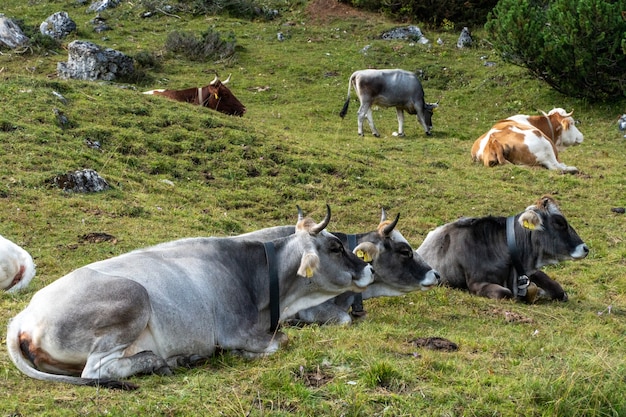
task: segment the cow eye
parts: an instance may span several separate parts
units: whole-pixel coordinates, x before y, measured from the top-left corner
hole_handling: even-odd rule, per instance
[[[553,222],[554,224],[557,229],[565,229],[567,228],[567,224],[566,220],[563,217],[559,216],[555,216]]]
[[[400,255],[409,259],[413,257],[413,252],[410,247],[402,247],[399,251]]]

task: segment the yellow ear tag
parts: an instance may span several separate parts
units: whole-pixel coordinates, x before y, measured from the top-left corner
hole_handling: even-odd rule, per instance
[[[526,220],[524,220],[523,223],[523,227],[524,227],[530,230],[534,230],[535,229],[535,225],[531,223]]]
[[[312,268],[308,267],[306,269],[306,277],[309,278],[313,277],[313,272]]]
[[[214,93],[215,99],[218,100],[218,96],[217,93]]]
[[[356,255],[365,262],[371,262],[372,260],[368,253],[367,253],[362,250],[357,250]]]

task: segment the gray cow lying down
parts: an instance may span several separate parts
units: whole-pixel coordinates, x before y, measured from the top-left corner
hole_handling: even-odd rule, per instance
[[[439,276],[412,248],[399,231],[395,229],[399,219],[399,213],[393,221],[387,220],[385,211],[383,209],[380,223],[375,231],[351,235],[356,246],[354,252],[361,257],[368,254],[360,249],[374,244],[376,256],[372,259],[365,259],[372,264],[374,272],[374,282],[367,287],[365,291],[361,293],[363,299],[385,296],[397,296],[418,290],[427,290],[439,284]],[[325,323],[348,324],[352,323],[352,316],[348,311],[353,304],[357,295],[355,292],[346,292],[316,306],[298,311],[294,319],[306,323]],[[233,237],[238,240],[267,240],[285,236],[294,233],[294,226],[276,226]],[[332,232],[343,242],[344,246],[348,247],[348,234]]]
[[[337,238],[324,230],[330,219],[330,208],[320,224],[300,216],[293,235],[271,241],[276,258],[267,257],[276,269],[279,287],[278,300],[271,301],[265,243],[224,238],[188,238],[134,251],[79,268],[38,291],[25,309],[10,321],[6,338],[9,355],[17,367],[27,375],[37,379],[83,385],[98,385],[111,388],[134,389],[134,385],[120,380],[134,375],[154,373],[168,375],[174,367],[192,365],[209,357],[218,348],[236,351],[250,357],[272,353],[287,341],[284,334],[270,331],[273,302],[280,302],[280,320],[346,291],[363,291],[373,280],[372,268],[352,253],[348,252]]]
[[[498,299],[505,298],[525,298],[529,303],[541,298],[566,301],[568,297],[561,285],[547,276],[539,268],[566,260],[581,259],[587,256],[589,249],[567,221],[553,198],[545,196],[519,214],[508,217],[465,218],[443,225],[431,231],[417,251],[424,259],[439,272],[443,283],[455,288],[467,289],[472,294]]]

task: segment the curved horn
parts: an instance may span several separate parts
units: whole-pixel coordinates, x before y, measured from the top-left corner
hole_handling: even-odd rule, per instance
[[[384,236],[389,236],[394,229],[397,224],[399,220],[400,214],[398,213],[394,221],[385,227],[384,227],[382,231]]]
[[[217,75],[216,73],[214,80],[209,83],[211,85],[215,85],[215,82],[216,84],[219,80],[218,76]]]
[[[572,112],[571,110],[570,112],[565,114],[565,117],[570,117],[572,115],[574,110],[572,108]]]
[[[230,80],[232,74],[229,74],[229,75],[226,80],[222,81],[223,86],[224,85],[227,84]]]
[[[383,207],[381,211],[381,218],[380,223],[381,223],[387,220],[387,215],[385,210],[384,207]]]
[[[296,205],[298,213],[298,222],[299,222],[304,219],[304,215],[302,210],[299,205]]]
[[[310,232],[314,234],[317,234],[324,230],[329,223],[331,215],[330,205],[326,204],[327,212],[326,216],[322,222],[312,227],[311,226]]]

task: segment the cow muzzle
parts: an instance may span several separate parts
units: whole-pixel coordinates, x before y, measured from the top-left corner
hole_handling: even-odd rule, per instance
[[[371,284],[374,280],[374,271],[371,265],[366,265],[357,279],[353,279],[353,283],[355,287],[355,291],[361,292],[366,289],[367,286]]]
[[[573,259],[581,259],[585,258],[588,254],[589,253],[589,249],[587,245],[583,243],[579,245],[578,245],[574,251],[570,254]]]

